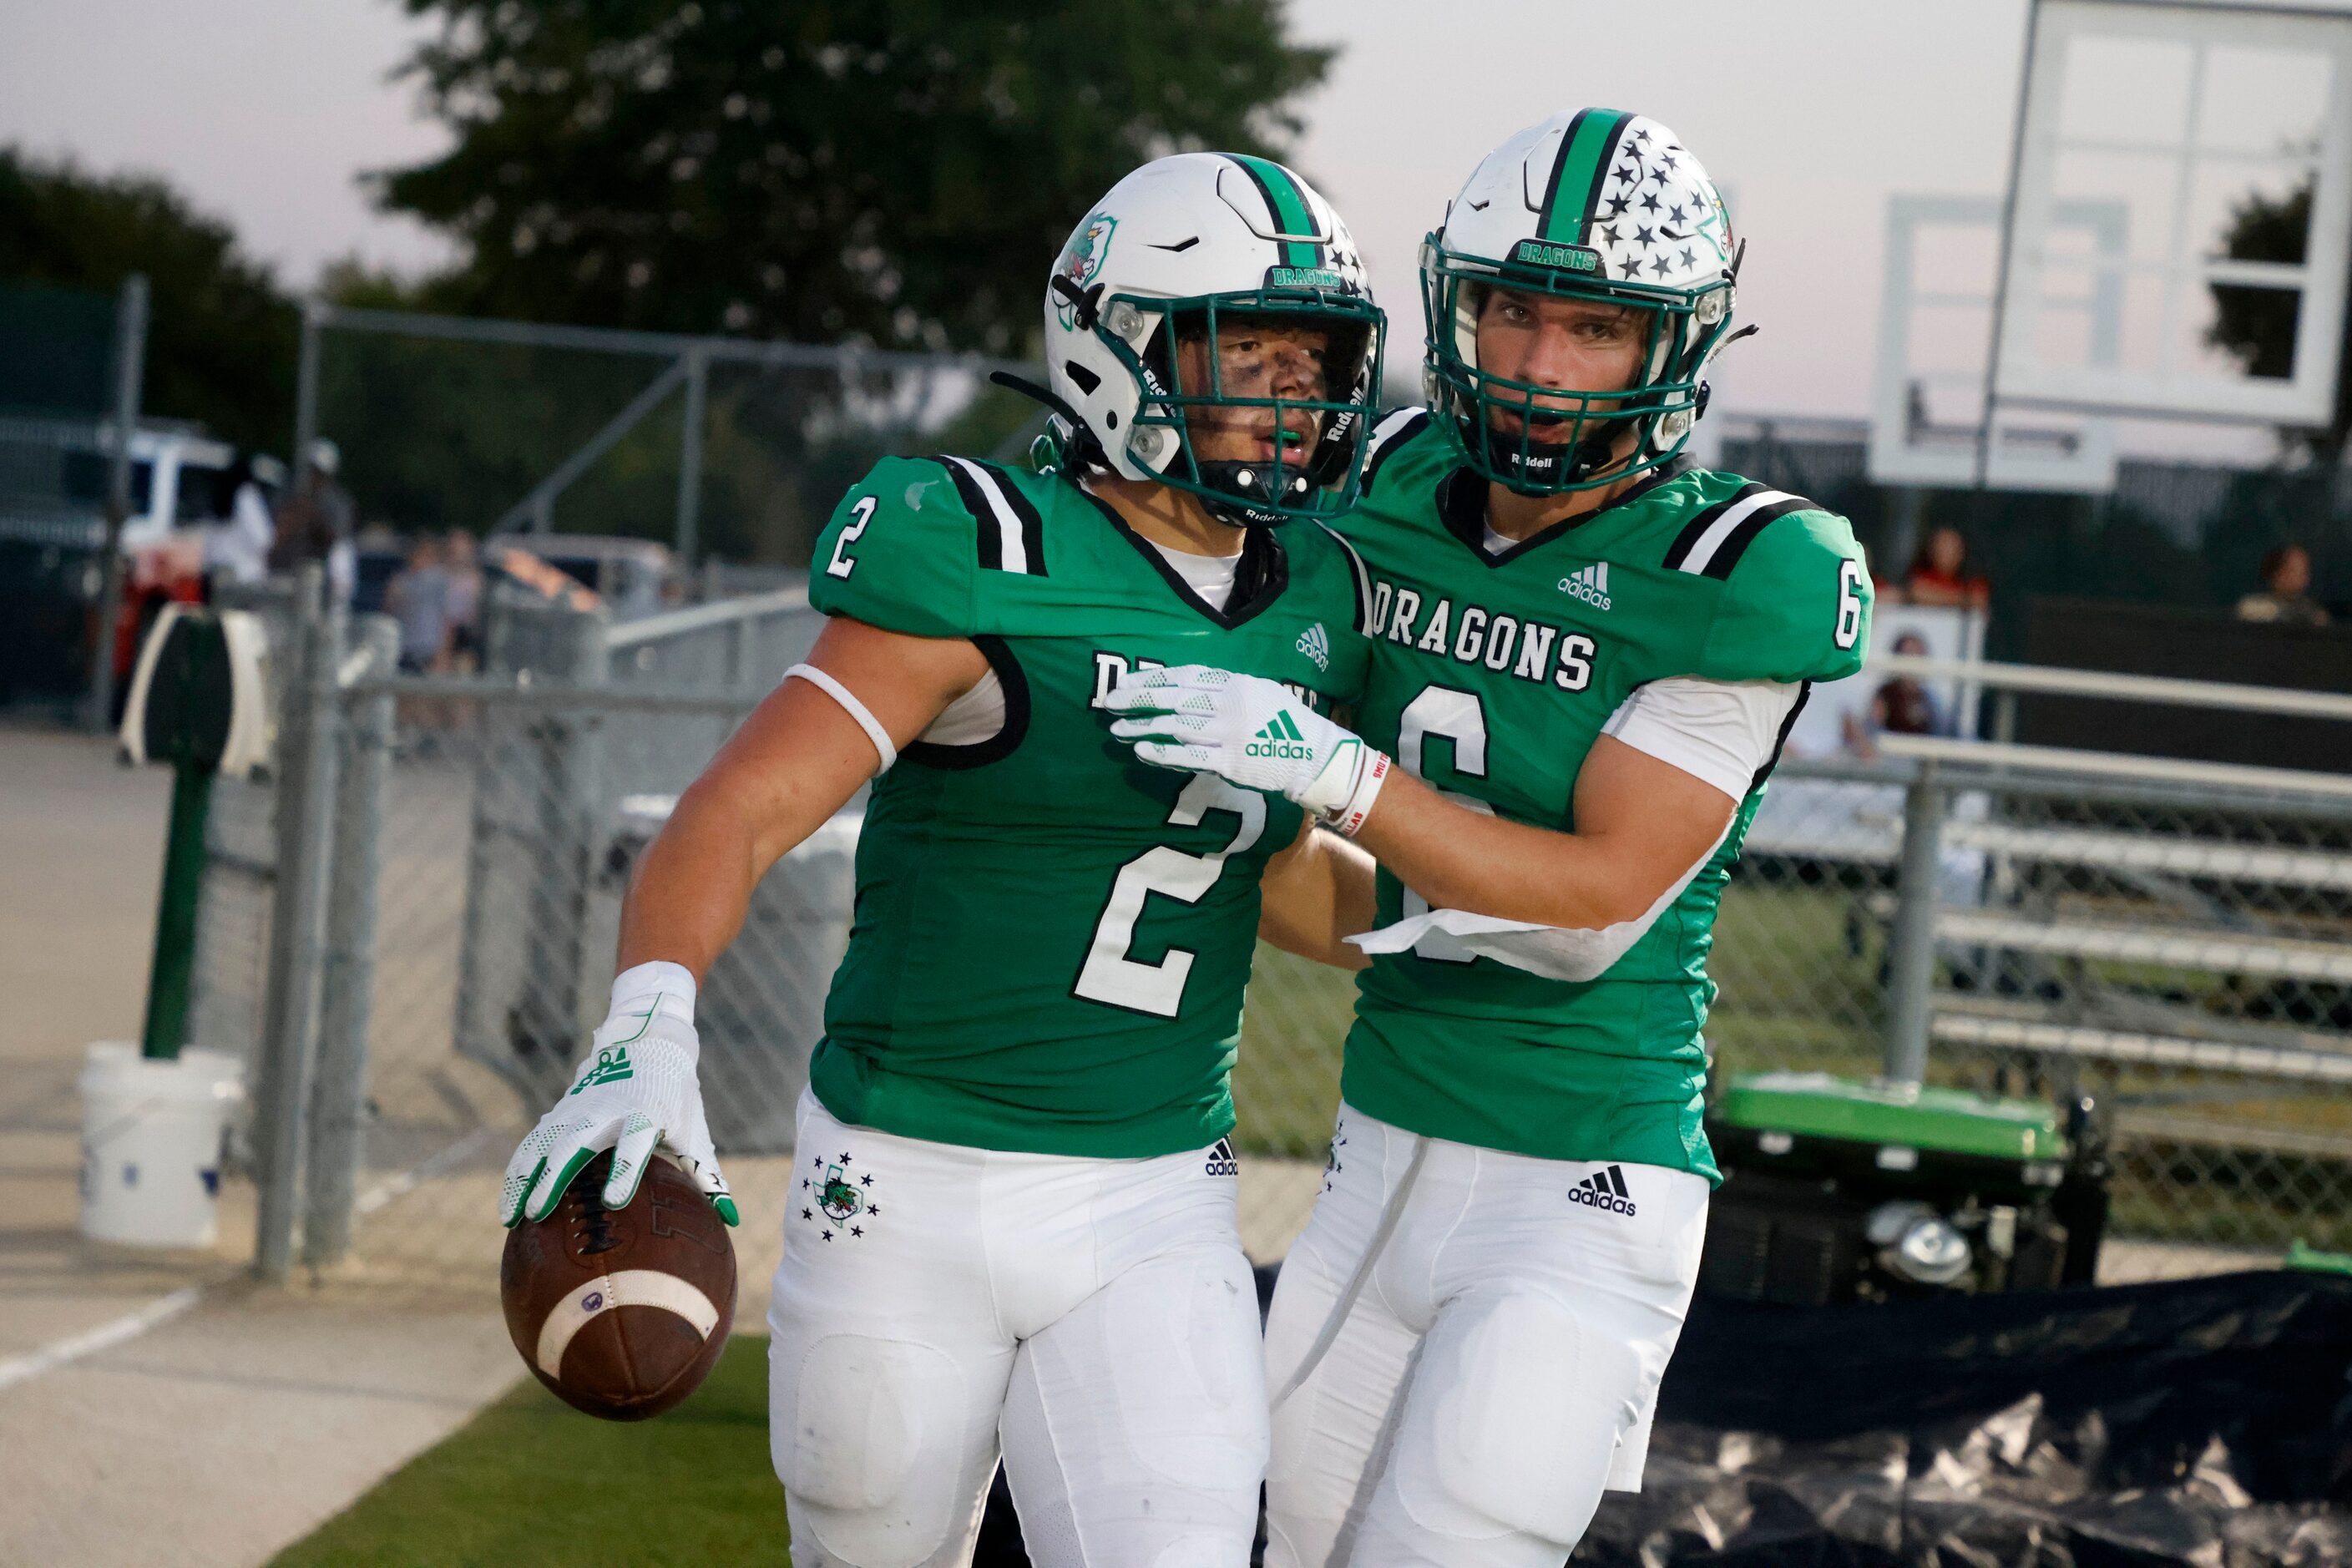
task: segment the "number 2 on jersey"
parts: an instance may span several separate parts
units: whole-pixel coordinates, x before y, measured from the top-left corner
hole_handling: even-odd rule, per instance
[[[826,568],[827,575],[846,579],[853,574],[857,563],[846,554],[847,548],[857,540],[871,521],[878,504],[875,497],[866,496],[859,499],[851,509],[853,520],[840,532]]]
[[[1167,820],[1170,826],[1196,827],[1209,811],[1233,812],[1241,820],[1233,839],[1222,849],[1208,855],[1193,855],[1166,846],[1155,847],[1124,865],[1118,873],[1072,993],[1078,997],[1171,1019],[1179,1015],[1184,985],[1197,954],[1172,946],[1156,964],[1128,957],[1147,899],[1154,893],[1187,904],[1197,903],[1214,884],[1229,857],[1246,852],[1265,831],[1266,799],[1209,773],[1196,774],[1181,794]]]

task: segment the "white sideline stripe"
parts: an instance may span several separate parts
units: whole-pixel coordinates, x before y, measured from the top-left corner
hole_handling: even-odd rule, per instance
[[[27,1382],[57,1368],[130,1341],[195,1306],[205,1288],[198,1284],[180,1289],[125,1316],[0,1364],[0,1390]]]
[[[955,464],[968,475],[989,500],[1000,538],[1000,551],[1003,570],[1026,574],[1030,569],[1018,516],[1004,497],[992,474],[980,465],[965,458],[950,456],[946,460]]]
[[[1681,571],[1703,575],[1714,554],[1745,520],[1761,508],[1795,499],[1785,492],[1767,489],[1735,505],[1717,519],[1705,531],[1681,563]]]
[[[603,1276],[578,1288],[545,1319],[536,1347],[536,1364],[550,1378],[559,1377],[562,1356],[572,1340],[591,1319],[610,1309],[625,1306],[653,1306],[671,1311],[688,1321],[707,1340],[718,1321],[718,1310],[708,1296],[686,1280],[656,1269],[633,1269]]]

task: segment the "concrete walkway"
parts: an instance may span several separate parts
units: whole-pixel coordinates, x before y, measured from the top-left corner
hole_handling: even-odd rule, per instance
[[[523,1373],[487,1292],[457,1300],[344,1289],[257,1291],[244,1278],[251,1235],[251,1192],[235,1183],[224,1193],[223,1242],[212,1251],[148,1255],[93,1245],[77,1235],[79,1106],[74,1083],[89,1040],[134,1037],[142,1020],[169,793],[168,772],[117,768],[107,742],[50,730],[0,728],[0,993],[9,999],[0,1040],[0,1362],[17,1373],[0,1392],[0,1566],[112,1568],[136,1563],[247,1568],[306,1533],[379,1479],[451,1431]],[[24,1375],[29,1364],[192,1286],[204,1289],[194,1305],[122,1343]]]

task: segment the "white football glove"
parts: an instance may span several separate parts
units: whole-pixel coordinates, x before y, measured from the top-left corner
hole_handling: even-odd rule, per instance
[[[1284,685],[1263,678],[1196,665],[1138,670],[1120,679],[1105,697],[1105,706],[1125,716],[1110,726],[1115,737],[1132,743],[1140,760],[1172,770],[1213,773],[1239,786],[1285,796],[1343,834],[1352,836],[1363,824],[1391,763],[1347,728],[1319,715]]]
[[[739,1223],[738,1210],[716,1159],[698,1083],[698,1042],[691,1019],[691,979],[687,977],[685,995],[669,989],[619,998],[625,984],[616,982],[614,1009],[595,1033],[571,1088],[520,1145],[504,1173],[499,1217],[509,1228],[526,1217],[538,1222],[552,1213],[578,1172],[605,1148],[616,1150],[602,1198],[606,1209],[622,1208],[632,1201],[656,1147],[671,1152],[730,1226]]]

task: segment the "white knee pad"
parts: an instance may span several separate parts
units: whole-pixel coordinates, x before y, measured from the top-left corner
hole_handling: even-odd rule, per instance
[[[1644,1375],[1639,1350],[1588,1325],[1567,1305],[1539,1291],[1519,1291],[1449,1306],[1427,1337],[1391,1469],[1394,1500],[1419,1529],[1463,1541],[1528,1535],[1556,1548],[1554,1563],[1580,1538],[1598,1504],[1621,1435],[1638,1413]]]
[[[771,1456],[791,1506],[796,1560],[807,1568],[806,1543],[832,1560],[867,1568],[908,1568],[940,1560],[957,1561],[975,1521],[972,1491],[986,1477],[961,1474],[977,1468],[966,1413],[971,1404],[964,1372],[944,1352],[922,1343],[836,1333],[815,1339],[789,1365],[772,1356]],[[992,1469],[993,1443],[984,1456]]]

